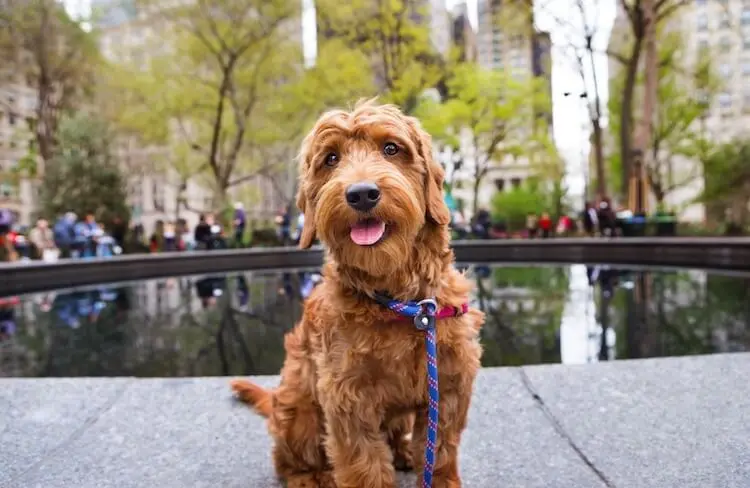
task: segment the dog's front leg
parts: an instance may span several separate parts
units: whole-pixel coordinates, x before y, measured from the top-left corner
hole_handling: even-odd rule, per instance
[[[357,402],[344,400],[339,395],[337,404],[330,403],[324,407],[327,434],[326,441],[326,451],[332,465],[337,488],[395,488],[395,473],[392,452],[384,434],[381,429],[384,418],[385,409],[372,400],[378,396],[364,392],[357,392]]]

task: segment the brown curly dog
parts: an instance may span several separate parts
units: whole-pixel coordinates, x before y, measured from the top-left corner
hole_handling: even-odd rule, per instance
[[[323,281],[306,300],[302,320],[285,338],[286,357],[279,387],[270,391],[240,379],[231,384],[237,396],[268,418],[268,428],[274,440],[273,458],[278,476],[285,480],[289,488],[390,488],[396,485],[395,468],[406,469],[412,465],[421,475],[426,437],[428,394],[425,333],[374,300],[377,292],[403,301],[435,297],[440,307],[462,308],[467,302],[471,284],[453,266],[454,257],[449,245],[449,213],[442,194],[443,169],[432,160],[431,139],[415,118],[405,116],[394,105],[376,106],[370,101],[358,104],[352,112],[330,111],[321,117],[303,143],[300,158],[300,186],[297,203],[305,218],[300,245],[307,249],[318,236],[328,248]],[[473,309],[437,321],[440,402],[437,444],[433,483],[434,488],[461,487],[457,450],[467,419],[474,380],[480,365],[481,348],[477,336],[485,315]]]

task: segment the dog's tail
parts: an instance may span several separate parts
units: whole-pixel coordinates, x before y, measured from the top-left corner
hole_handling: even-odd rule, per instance
[[[272,402],[273,390],[267,389],[246,380],[232,380],[231,387],[238,399],[252,407],[260,415],[267,418],[271,415],[272,409]]]

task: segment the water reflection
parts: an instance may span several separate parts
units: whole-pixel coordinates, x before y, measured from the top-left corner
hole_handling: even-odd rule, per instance
[[[277,374],[283,360],[283,335],[300,316],[302,301],[321,278],[314,269],[283,273],[251,273],[157,280],[131,285],[108,286],[0,299],[0,376],[188,376],[262,374]],[[578,265],[567,267],[472,267],[468,271],[477,284],[472,303],[487,312],[487,322],[481,333],[485,349],[483,361],[486,366],[546,363],[583,363],[617,359],[750,350],[750,279],[712,275],[696,271],[671,272],[637,271]]]

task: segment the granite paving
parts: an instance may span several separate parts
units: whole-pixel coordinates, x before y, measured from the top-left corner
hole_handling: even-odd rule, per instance
[[[559,365],[484,369],[478,377],[468,426],[461,449],[461,471],[465,488],[590,488],[750,487],[750,353],[682,358],[624,361],[578,366]],[[270,442],[263,420],[231,397],[227,378],[183,378],[145,379],[123,378],[0,379],[0,487],[15,488],[216,488],[275,488],[281,486],[275,479],[270,459]],[[415,486],[415,476],[401,476],[400,487]],[[264,385],[275,385],[277,377],[253,378]]]

